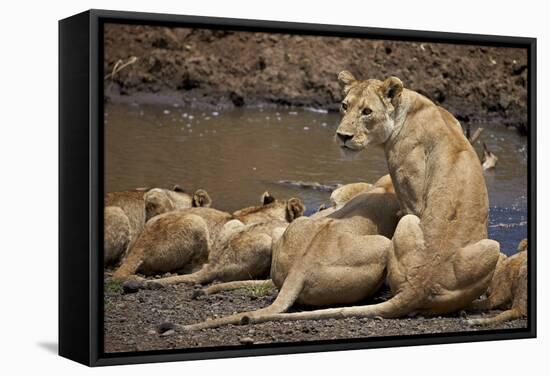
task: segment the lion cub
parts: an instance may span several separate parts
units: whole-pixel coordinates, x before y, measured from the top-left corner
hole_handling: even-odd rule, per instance
[[[518,246],[518,253],[509,257],[501,253],[493,278],[487,291],[487,298],[482,300],[477,300],[472,303],[471,309],[477,311],[504,308],[509,308],[493,317],[473,319],[468,320],[469,325],[491,325],[527,316],[527,274],[528,246],[527,239],[523,239]]]
[[[303,215],[305,207],[300,199],[292,198],[287,201],[275,202],[260,207],[243,209],[233,213],[233,218],[224,225],[219,235],[213,244],[206,263],[196,273],[154,280],[153,284],[166,285],[180,283],[187,283],[204,284],[217,280],[222,282],[237,281],[268,277],[270,272],[273,245],[282,235],[290,223]],[[285,210],[276,215],[272,210],[278,207]],[[264,215],[271,212],[269,216]]]
[[[116,280],[125,280],[133,276],[138,272],[147,275],[152,275],[169,272],[189,273],[202,266],[207,260],[213,245],[216,243],[224,225],[232,219],[236,219],[245,224],[251,224],[274,220],[289,222],[297,215],[295,202],[300,200],[277,201],[267,193],[262,198],[262,206],[252,207],[240,210],[232,214],[214,209],[208,208],[193,208],[177,210],[158,215],[147,222],[142,232],[128,250],[128,254],[112,277]],[[165,284],[179,283],[178,277],[170,277],[158,281]]]
[[[155,215],[174,210],[192,207],[207,207],[211,205],[211,199],[206,191],[199,189],[192,195],[184,192],[177,184],[172,190],[156,188],[148,190],[144,189],[138,189],[131,191],[125,191],[106,193],[104,201],[104,265],[106,266],[118,263],[126,251],[130,243],[138,236],[146,222]]]

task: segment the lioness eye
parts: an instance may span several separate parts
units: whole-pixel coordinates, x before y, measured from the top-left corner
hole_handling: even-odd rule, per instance
[[[347,103],[343,102],[342,101],[341,106],[342,110],[345,111],[346,111],[348,107]]]
[[[372,110],[368,108],[364,108],[362,111],[362,115],[367,116],[372,113]]]

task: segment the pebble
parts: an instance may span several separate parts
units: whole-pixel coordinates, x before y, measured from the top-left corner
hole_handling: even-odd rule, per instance
[[[161,334],[162,337],[164,337],[172,335],[175,333],[175,330],[169,330]]]
[[[147,289],[152,290],[159,290],[163,288],[164,286],[157,282],[153,280],[146,283],[146,285]]]
[[[243,337],[239,339],[239,342],[244,345],[250,345],[254,344],[254,340],[250,337]]]
[[[205,295],[204,290],[203,292],[202,288],[194,288],[191,294],[191,299],[194,300],[201,296]]]
[[[157,332],[160,334],[162,334],[169,331],[173,331],[175,330],[175,326],[173,323],[169,322],[163,322],[157,326]]]
[[[140,288],[140,283],[136,281],[130,280],[125,282],[124,282],[122,286],[124,295],[125,294],[130,294],[138,292]]]

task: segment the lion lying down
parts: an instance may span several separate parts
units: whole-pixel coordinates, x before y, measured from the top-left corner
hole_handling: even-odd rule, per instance
[[[211,208],[192,208],[173,211],[156,216],[147,222],[142,232],[131,246],[125,259],[113,275],[114,280],[123,281],[130,278],[139,279],[134,275],[138,272],[147,275],[153,275],[168,272],[188,273],[200,269],[208,259],[214,245],[219,245],[221,235],[227,233],[226,223],[239,221],[242,225],[265,224],[262,228],[267,236],[271,236],[270,227],[285,226],[295,218],[303,214],[304,207],[301,201],[295,198],[285,201],[278,201],[266,192],[262,197],[262,206],[246,208],[231,214]],[[192,274],[158,279],[154,283],[165,285],[184,282],[200,282],[201,275]],[[247,250],[259,248],[264,251],[266,240],[261,233],[256,233],[254,237],[248,237]],[[267,260],[262,262],[269,263],[270,257],[266,255]],[[263,269],[258,266],[259,272]],[[267,222],[273,223],[268,226]]]
[[[330,222],[322,219],[329,217],[340,223],[330,225],[331,233],[323,234],[327,239],[318,238],[318,242],[326,242],[327,246],[332,238],[338,237],[341,231],[353,236],[357,235],[361,237],[370,234],[376,234],[380,231],[391,233],[395,227],[398,218],[396,217],[397,203],[389,175],[385,175],[374,184],[362,183],[353,183],[342,186],[333,191],[339,193],[338,206],[342,210],[335,215],[336,207],[332,207],[313,214],[309,219],[317,222],[313,227],[319,228],[325,233],[325,224]],[[251,269],[244,270],[239,266],[240,278],[215,278],[220,281],[236,281],[212,285],[204,289],[200,293],[209,294],[246,287],[274,285],[272,280],[246,280],[250,278],[258,278],[257,274]],[[269,258],[271,267],[279,265],[279,260],[285,261],[287,254],[291,260],[299,256],[289,253],[305,251],[292,248],[290,252],[276,255],[272,263],[271,252]],[[274,245],[284,232],[286,226],[276,228],[276,233],[272,240]],[[377,189],[375,192],[387,194],[376,199],[367,195],[360,194]],[[301,225],[295,224],[294,231],[310,231],[305,227],[311,222],[307,222]],[[248,231],[252,231],[243,226],[242,233],[236,232],[233,236],[234,241],[238,239]],[[214,256],[217,251],[213,251],[211,259],[225,260],[224,258]],[[309,253],[312,258],[322,257],[314,251]],[[356,197],[362,195],[344,208],[346,204]],[[242,260],[243,265],[250,265],[249,261]],[[280,280],[279,289],[284,285],[284,280]],[[268,266],[266,276],[270,274],[270,270]],[[371,292],[364,292],[365,297]],[[282,266],[288,269],[289,265]],[[225,242],[226,246],[231,242]],[[377,213],[376,218],[373,213]]]
[[[184,192],[177,184],[172,190],[159,188],[147,189],[138,189],[131,191],[124,191],[107,193],[104,202],[104,266],[117,264],[124,255],[130,245],[140,233],[147,221],[154,216],[163,213],[174,210],[193,207],[210,207],[211,199],[206,191],[199,189],[192,195]]]
[[[470,309],[480,311],[503,308],[509,308],[493,317],[473,319],[468,320],[469,325],[492,325],[511,320],[527,316],[527,288],[528,284],[527,280],[528,264],[527,266],[528,251],[527,239],[523,239],[518,246],[518,252],[511,257],[501,254],[492,280],[486,293],[487,297],[486,299],[474,301]]]
[[[279,241],[274,243],[271,267],[271,281],[280,291],[273,305],[250,314],[266,315],[275,311],[281,312],[296,303],[318,306],[334,304],[351,304],[366,298],[375,293],[384,280],[388,253],[391,246],[390,240],[398,221],[399,206],[389,178],[385,176],[365,192],[355,196],[340,209],[325,216],[300,217],[289,225]],[[242,281],[213,285],[203,290],[207,294],[254,285],[265,284],[267,281]],[[240,314],[199,324],[193,328],[202,328],[240,322],[245,317]]]
[[[144,287],[160,286],[183,283],[205,284],[215,280],[224,281],[235,281],[253,278],[264,278],[269,275],[272,253],[272,245],[282,234],[289,224],[304,213],[305,207],[300,199],[292,198],[287,201],[277,201],[266,192],[262,198],[264,206],[248,208],[233,212],[231,220],[225,223],[219,234],[214,240],[206,262],[200,269],[194,273],[157,279],[148,282]]]
[[[248,312],[184,327],[190,330],[234,323],[253,323],[274,320],[320,319],[354,317],[400,317],[413,314],[438,315],[464,309],[485,292],[492,278],[499,255],[499,244],[487,238],[488,198],[482,170],[475,152],[463,134],[460,124],[450,113],[416,92],[404,88],[402,82],[394,76],[384,80],[359,80],[345,70],[338,77],[344,85],[345,98],[342,104],[343,119],[336,133],[341,147],[350,151],[360,151],[371,145],[383,145],[400,212],[402,216],[393,234],[374,220],[373,223],[381,235],[369,235],[362,238],[345,231],[336,231],[337,222],[329,218],[320,227],[317,221],[306,219],[294,221],[275,245],[271,273],[273,282],[282,289],[272,306],[253,312]],[[295,300],[314,305],[341,303],[356,303],[367,292],[375,290],[383,278],[384,269],[393,295],[391,299],[379,304],[326,309],[294,313],[284,313]],[[366,192],[374,200],[382,197],[383,193]],[[308,257],[315,252],[317,257]]]

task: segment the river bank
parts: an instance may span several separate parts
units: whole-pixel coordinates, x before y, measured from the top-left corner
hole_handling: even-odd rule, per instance
[[[264,105],[315,107],[332,111],[337,110],[341,97],[341,89],[336,79],[337,72],[347,68],[361,78],[371,77],[382,79],[390,75],[399,76],[408,88],[418,91],[451,111],[464,123],[477,121],[515,127],[525,133],[527,120],[527,55],[525,50],[508,48],[374,40],[226,31],[127,25],[107,25],[105,29],[104,62],[106,100],[118,102],[132,101],[142,103],[169,102],[196,107],[225,108]],[[128,62],[134,56],[136,60],[111,76],[117,61]]]

